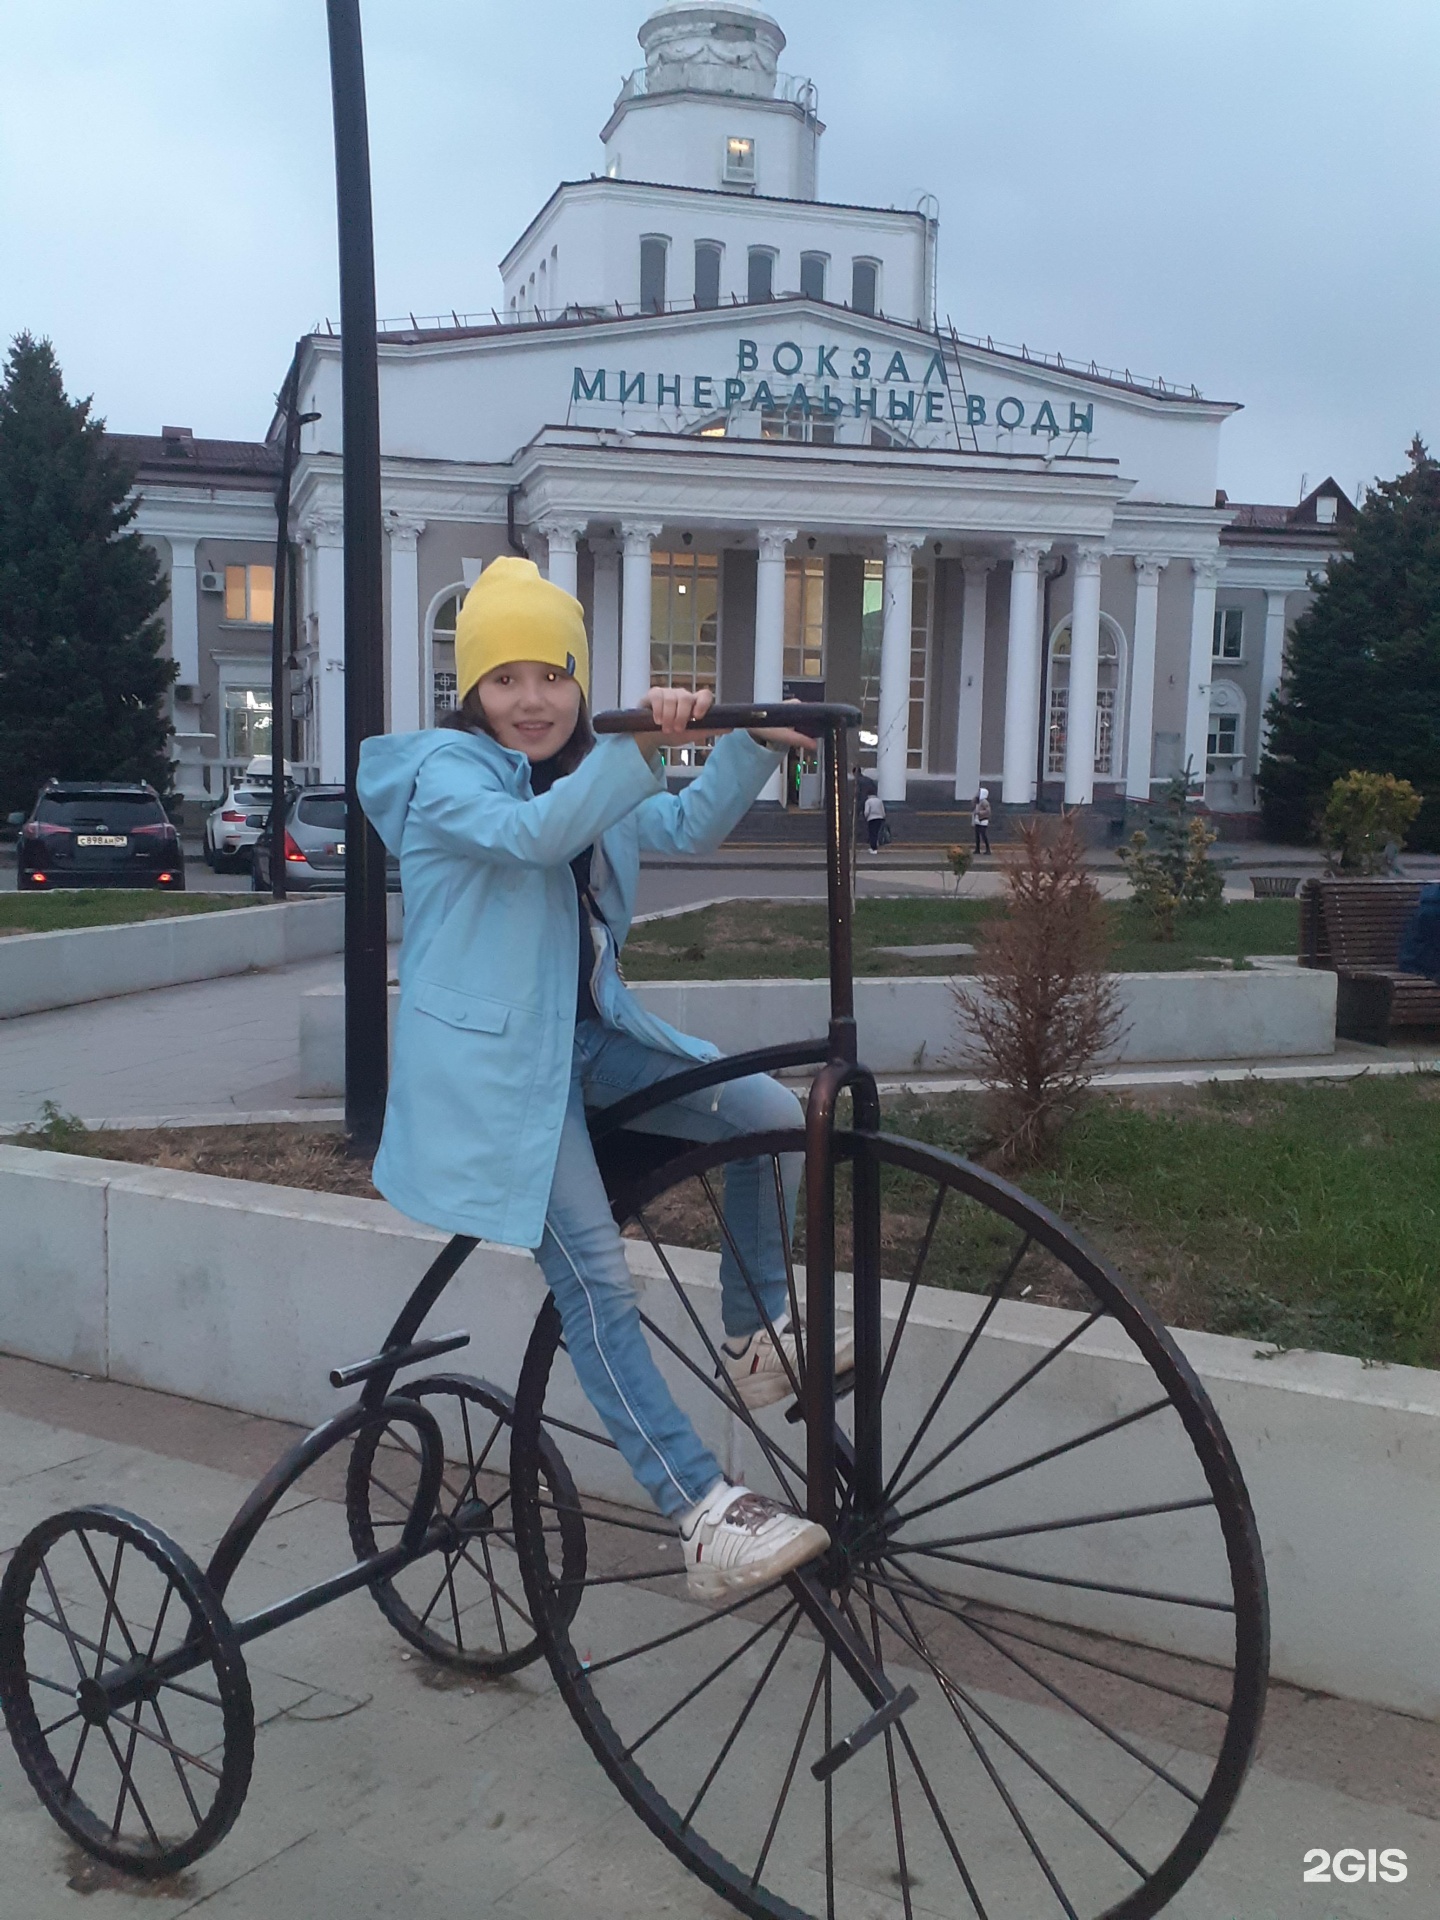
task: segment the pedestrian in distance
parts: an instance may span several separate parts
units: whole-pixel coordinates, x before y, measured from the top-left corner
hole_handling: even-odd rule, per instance
[[[883,845],[888,844],[890,833],[884,803],[876,791],[872,790],[865,799],[863,810],[871,854],[877,854]]]
[[[793,749],[814,750],[808,738],[783,727],[720,737],[699,775],[679,793],[668,792],[659,748],[697,740],[686,728],[713,704],[709,692],[655,687],[644,697],[654,728],[595,739],[588,717],[589,652],[581,604],[520,557],[502,556],[484,569],[463,602],[456,633],[458,710],[435,729],[365,740],[357,783],[361,805],[399,862],[406,911],[394,1064],[374,1184],[402,1212],[442,1230],[532,1249],[556,1300],[575,1374],[638,1482],[679,1531],[691,1593],[708,1601],[774,1581],[828,1549],[826,1530],[769,1498],[730,1483],[674,1398],[644,1339],[636,1291],[591,1145],[585,1114],[720,1053],[649,1014],[626,988],[616,962],[631,921],[642,850],[696,855],[716,849]],[[722,1362],[741,1404],[757,1408],[789,1398],[798,1355],[788,1313],[787,1256],[804,1160],[783,1156],[780,1197],[760,1161],[737,1163],[725,1178],[726,1247],[720,1259]],[[804,1124],[796,1096],[765,1075],[752,1075],[677,1101],[650,1116],[668,1133],[701,1142]],[[853,1366],[853,1335],[836,1331],[836,1371]],[[744,1281],[755,1275],[763,1315]]]
[[[972,823],[974,831],[974,850],[977,857],[982,851],[987,855],[991,854],[989,827],[992,816],[992,811],[987,788],[981,787],[972,808]]]

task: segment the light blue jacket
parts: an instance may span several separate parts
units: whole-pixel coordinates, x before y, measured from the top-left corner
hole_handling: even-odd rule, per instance
[[[405,913],[393,1071],[374,1184],[404,1214],[443,1229],[531,1248],[540,1243],[570,1082],[577,991],[578,911],[570,859],[597,843],[591,882],[613,940],[599,940],[591,991],[604,1022],[690,1062],[717,1057],[712,1045],[684,1036],[642,1009],[620,978],[615,956],[630,927],[642,849],[686,855],[714,850],[737,824],[778,764],[778,755],[741,732],[720,739],[699,775],[676,795],[665,791],[663,773],[625,736],[603,737],[577,770],[537,797],[531,791],[528,760],[481,733],[438,730],[369,738],[363,743],[358,778],[359,801],[389,849],[400,857]]]

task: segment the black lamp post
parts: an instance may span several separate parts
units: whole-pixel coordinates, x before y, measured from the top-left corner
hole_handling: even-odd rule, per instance
[[[359,0],[327,0],[336,166],[342,357],[344,515],[344,632],[346,775],[345,1041],[347,1136],[356,1155],[374,1153],[383,1123],[388,1077],[387,934],[384,848],[358,806],[356,779],[361,742],[384,731],[382,543],[377,347],[368,137]]]

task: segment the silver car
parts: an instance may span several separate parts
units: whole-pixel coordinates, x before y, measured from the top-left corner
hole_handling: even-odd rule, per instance
[[[343,786],[312,786],[290,796],[285,825],[286,888],[289,892],[342,891],[345,883],[346,800]],[[269,835],[263,830],[255,840],[251,868],[253,892],[271,891]],[[398,858],[386,852],[387,889],[398,890],[400,883]]]

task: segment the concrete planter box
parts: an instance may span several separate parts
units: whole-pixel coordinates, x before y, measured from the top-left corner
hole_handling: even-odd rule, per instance
[[[178,984],[277,967],[340,952],[343,946],[344,896],[331,896],[168,917],[134,924],[11,936],[0,941],[0,1019]],[[400,895],[387,895],[390,939],[400,937]]]
[[[1314,1056],[1334,1051],[1336,975],[1293,968],[1280,971],[1201,970],[1117,975],[1124,1033],[1106,1057],[1111,1062],[1168,1062]],[[726,1054],[825,1034],[830,994],[825,980],[787,980],[642,983],[633,990],[644,1006],[683,1031],[711,1040]],[[863,978],[855,981],[860,1058],[882,1074],[966,1067],[973,1053],[949,977]],[[343,991],[338,987],[317,989],[301,998],[300,1091],[311,1098],[343,1094]]]
[[[444,1238],[370,1202],[0,1146],[0,1231],[9,1254],[0,1276],[0,1347],[27,1357],[263,1415],[310,1423],[337,1407],[326,1370],[371,1349]],[[1276,1677],[1413,1714],[1440,1717],[1440,1647],[1434,1631],[1433,1597],[1440,1584],[1440,1531],[1433,1522],[1440,1471],[1440,1374],[1304,1352],[1257,1360],[1251,1342],[1183,1332],[1176,1337],[1210,1391],[1247,1476],[1267,1553],[1273,1615]],[[512,1387],[544,1285],[528,1254],[483,1244],[431,1316],[434,1331],[468,1324],[476,1339],[453,1363]],[[1142,1386],[1125,1343],[1102,1322],[1049,1367],[1046,1396],[1021,1396],[1006,1443],[1035,1448],[1108,1417]],[[911,1344],[899,1392],[916,1397],[949,1366],[981,1307],[977,1297],[923,1288],[912,1311],[929,1337]],[[971,1361],[989,1382],[1013,1379],[1076,1316],[1018,1301],[999,1308]],[[627,1246],[647,1310],[678,1333],[683,1315],[647,1247]],[[715,1256],[680,1250],[672,1258],[704,1320],[719,1325]],[[1148,1436],[1107,1456],[1107,1485],[1122,1505],[1129,1481],[1173,1439]],[[588,1490],[636,1498],[623,1476]],[[1124,1570],[1124,1541],[1110,1543],[1109,1578]],[[710,1412],[700,1423],[717,1447],[729,1439]],[[1199,1622],[1192,1651],[1203,1652],[1214,1622]],[[1112,1630],[1125,1624],[1108,1599],[1102,1618]],[[886,1315],[896,1313],[899,1289],[886,1285]],[[1174,1567],[1178,1584],[1186,1573],[1182,1538]]]

